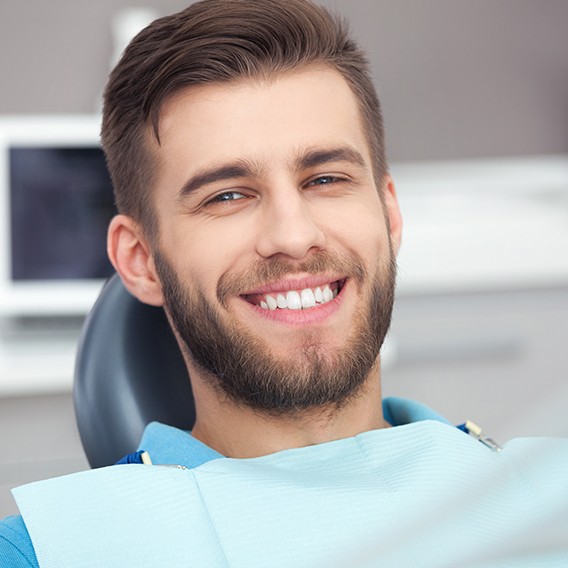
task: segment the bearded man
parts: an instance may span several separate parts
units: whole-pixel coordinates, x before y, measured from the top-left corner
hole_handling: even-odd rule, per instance
[[[565,441],[517,441],[500,450],[465,434],[420,404],[398,400],[381,402],[380,349],[388,331],[394,296],[396,254],[400,246],[402,224],[394,185],[386,165],[381,111],[365,57],[340,20],[308,0],[204,0],[175,15],[157,20],[135,38],[112,73],[105,94],[102,139],[120,213],[109,226],[108,255],[129,292],[146,304],[163,306],[183,354],[196,403],[196,422],[191,434],[153,423],[141,441],[145,463],[106,468],[21,488],[15,494],[23,516],[4,522],[0,552],[16,566],[445,566],[557,566],[568,562],[568,491],[566,481],[568,446]]]

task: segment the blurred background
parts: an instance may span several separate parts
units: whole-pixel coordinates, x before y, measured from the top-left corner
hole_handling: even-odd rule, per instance
[[[500,442],[517,435],[568,435],[567,404],[568,274],[568,4],[563,0],[476,0],[357,0],[330,0],[322,3],[349,17],[354,34],[368,52],[384,110],[388,152],[406,224],[399,264],[400,285],[392,330],[384,354],[384,394],[412,397],[430,405],[456,423],[471,419]],[[3,3],[0,9],[0,505],[0,517],[16,511],[8,489],[22,483],[87,467],[75,426],[71,394],[74,352],[80,325],[109,267],[104,262],[104,227],[113,210],[104,173],[95,175],[100,97],[109,69],[127,40],[149,20],[186,7],[184,0],[140,0],[133,9],[133,0],[53,0]],[[76,206],[68,206],[70,193],[78,186]],[[79,250],[63,243],[77,240],[87,248]],[[63,258],[49,258],[52,250],[65,251]],[[62,216],[70,226],[58,234]]]

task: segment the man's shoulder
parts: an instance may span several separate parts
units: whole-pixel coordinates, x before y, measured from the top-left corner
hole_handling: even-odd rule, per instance
[[[11,516],[0,521],[0,566],[9,566],[13,568],[37,568],[38,565],[32,543],[23,519],[21,516]]]

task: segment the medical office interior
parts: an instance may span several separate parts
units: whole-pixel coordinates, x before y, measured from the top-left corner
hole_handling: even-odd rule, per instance
[[[392,329],[383,353],[383,394],[414,398],[428,404],[456,424],[471,419],[499,443],[515,436],[538,435],[567,436],[568,376],[568,33],[568,3],[563,0],[476,0],[357,0],[320,0],[349,18],[355,35],[369,54],[385,115],[387,150],[405,221],[403,244],[399,259],[399,286]],[[102,0],[95,2],[62,0],[3,3],[0,9],[0,402],[0,518],[17,511],[8,489],[26,482],[87,468],[74,418],[72,395],[74,356],[81,324],[111,268],[105,258],[105,226],[114,209],[109,184],[97,140],[101,94],[109,68],[130,37],[152,18],[184,8],[185,0]]]

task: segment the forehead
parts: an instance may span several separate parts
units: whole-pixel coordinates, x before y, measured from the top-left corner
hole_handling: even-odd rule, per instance
[[[310,67],[277,76],[269,80],[251,80],[186,88],[176,93],[166,101],[160,114],[160,144],[155,146],[161,178],[174,169],[182,175],[188,175],[195,169],[236,159],[247,159],[272,165],[310,148],[337,146],[351,146],[371,162],[357,102],[348,84],[339,72],[328,67]]]

